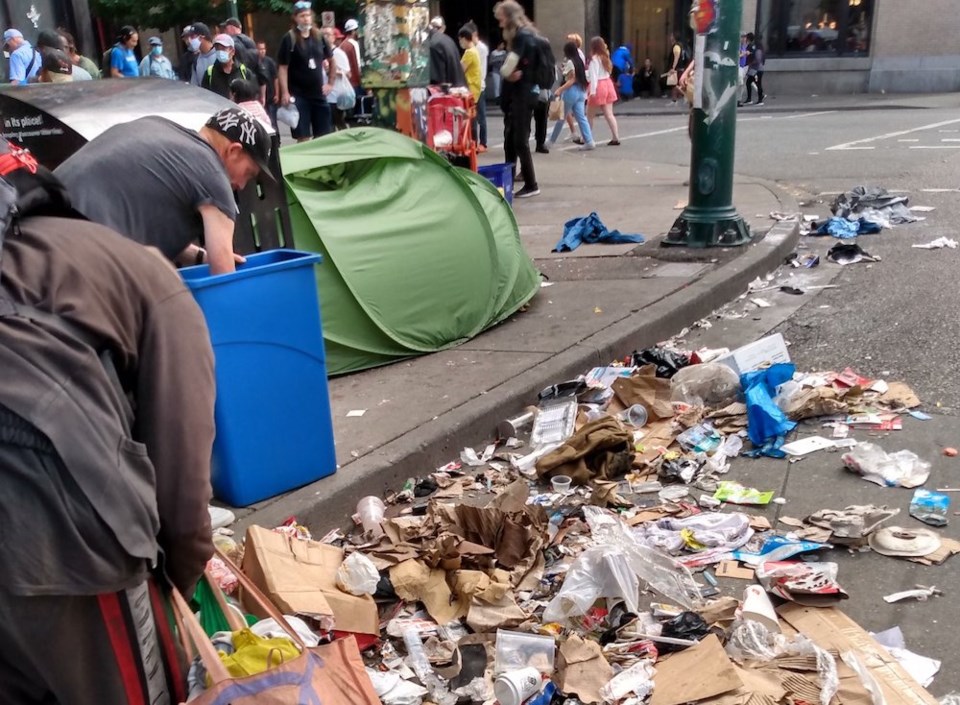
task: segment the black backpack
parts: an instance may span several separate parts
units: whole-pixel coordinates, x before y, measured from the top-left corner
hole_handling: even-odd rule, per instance
[[[548,39],[537,34],[531,33],[534,50],[532,54],[531,67],[533,82],[542,89],[551,90],[556,80],[556,60]]]

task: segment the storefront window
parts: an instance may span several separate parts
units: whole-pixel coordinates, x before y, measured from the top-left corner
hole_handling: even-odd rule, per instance
[[[762,0],[758,5],[758,32],[763,39],[769,56],[857,56],[869,54],[873,4],[874,0]]]

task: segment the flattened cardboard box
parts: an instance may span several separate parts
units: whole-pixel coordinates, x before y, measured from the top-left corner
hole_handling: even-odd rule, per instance
[[[376,604],[370,596],[354,596],[340,590],[335,583],[337,571],[343,560],[343,551],[337,547],[312,541],[303,541],[257,526],[250,526],[246,535],[243,571],[284,614],[299,614],[333,617],[335,630],[362,634],[379,635],[379,619]]]
[[[837,608],[811,608],[788,602],[777,610],[781,618],[820,647],[833,652],[853,651],[881,686],[887,705],[938,705],[938,701],[909,675],[885,648],[878,643],[860,626]]]

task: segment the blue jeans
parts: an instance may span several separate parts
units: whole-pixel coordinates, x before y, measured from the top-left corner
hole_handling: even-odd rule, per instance
[[[568,115],[572,113],[580,129],[583,140],[587,145],[593,143],[593,136],[585,114],[585,106],[586,92],[580,85],[575,84],[563,92],[562,97],[564,108],[564,116],[554,126],[550,141],[555,143],[559,138]]]

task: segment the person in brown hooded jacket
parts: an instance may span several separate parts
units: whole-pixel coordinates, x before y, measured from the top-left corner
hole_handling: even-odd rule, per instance
[[[0,648],[0,700],[13,703],[175,703],[185,700],[185,672],[178,656],[164,605],[169,584],[190,595],[213,551],[208,509],[214,418],[213,355],[203,315],[171,265],[158,253],[103,226],[77,218],[61,183],[25,151],[0,140],[0,365],[5,379],[0,388]]]

